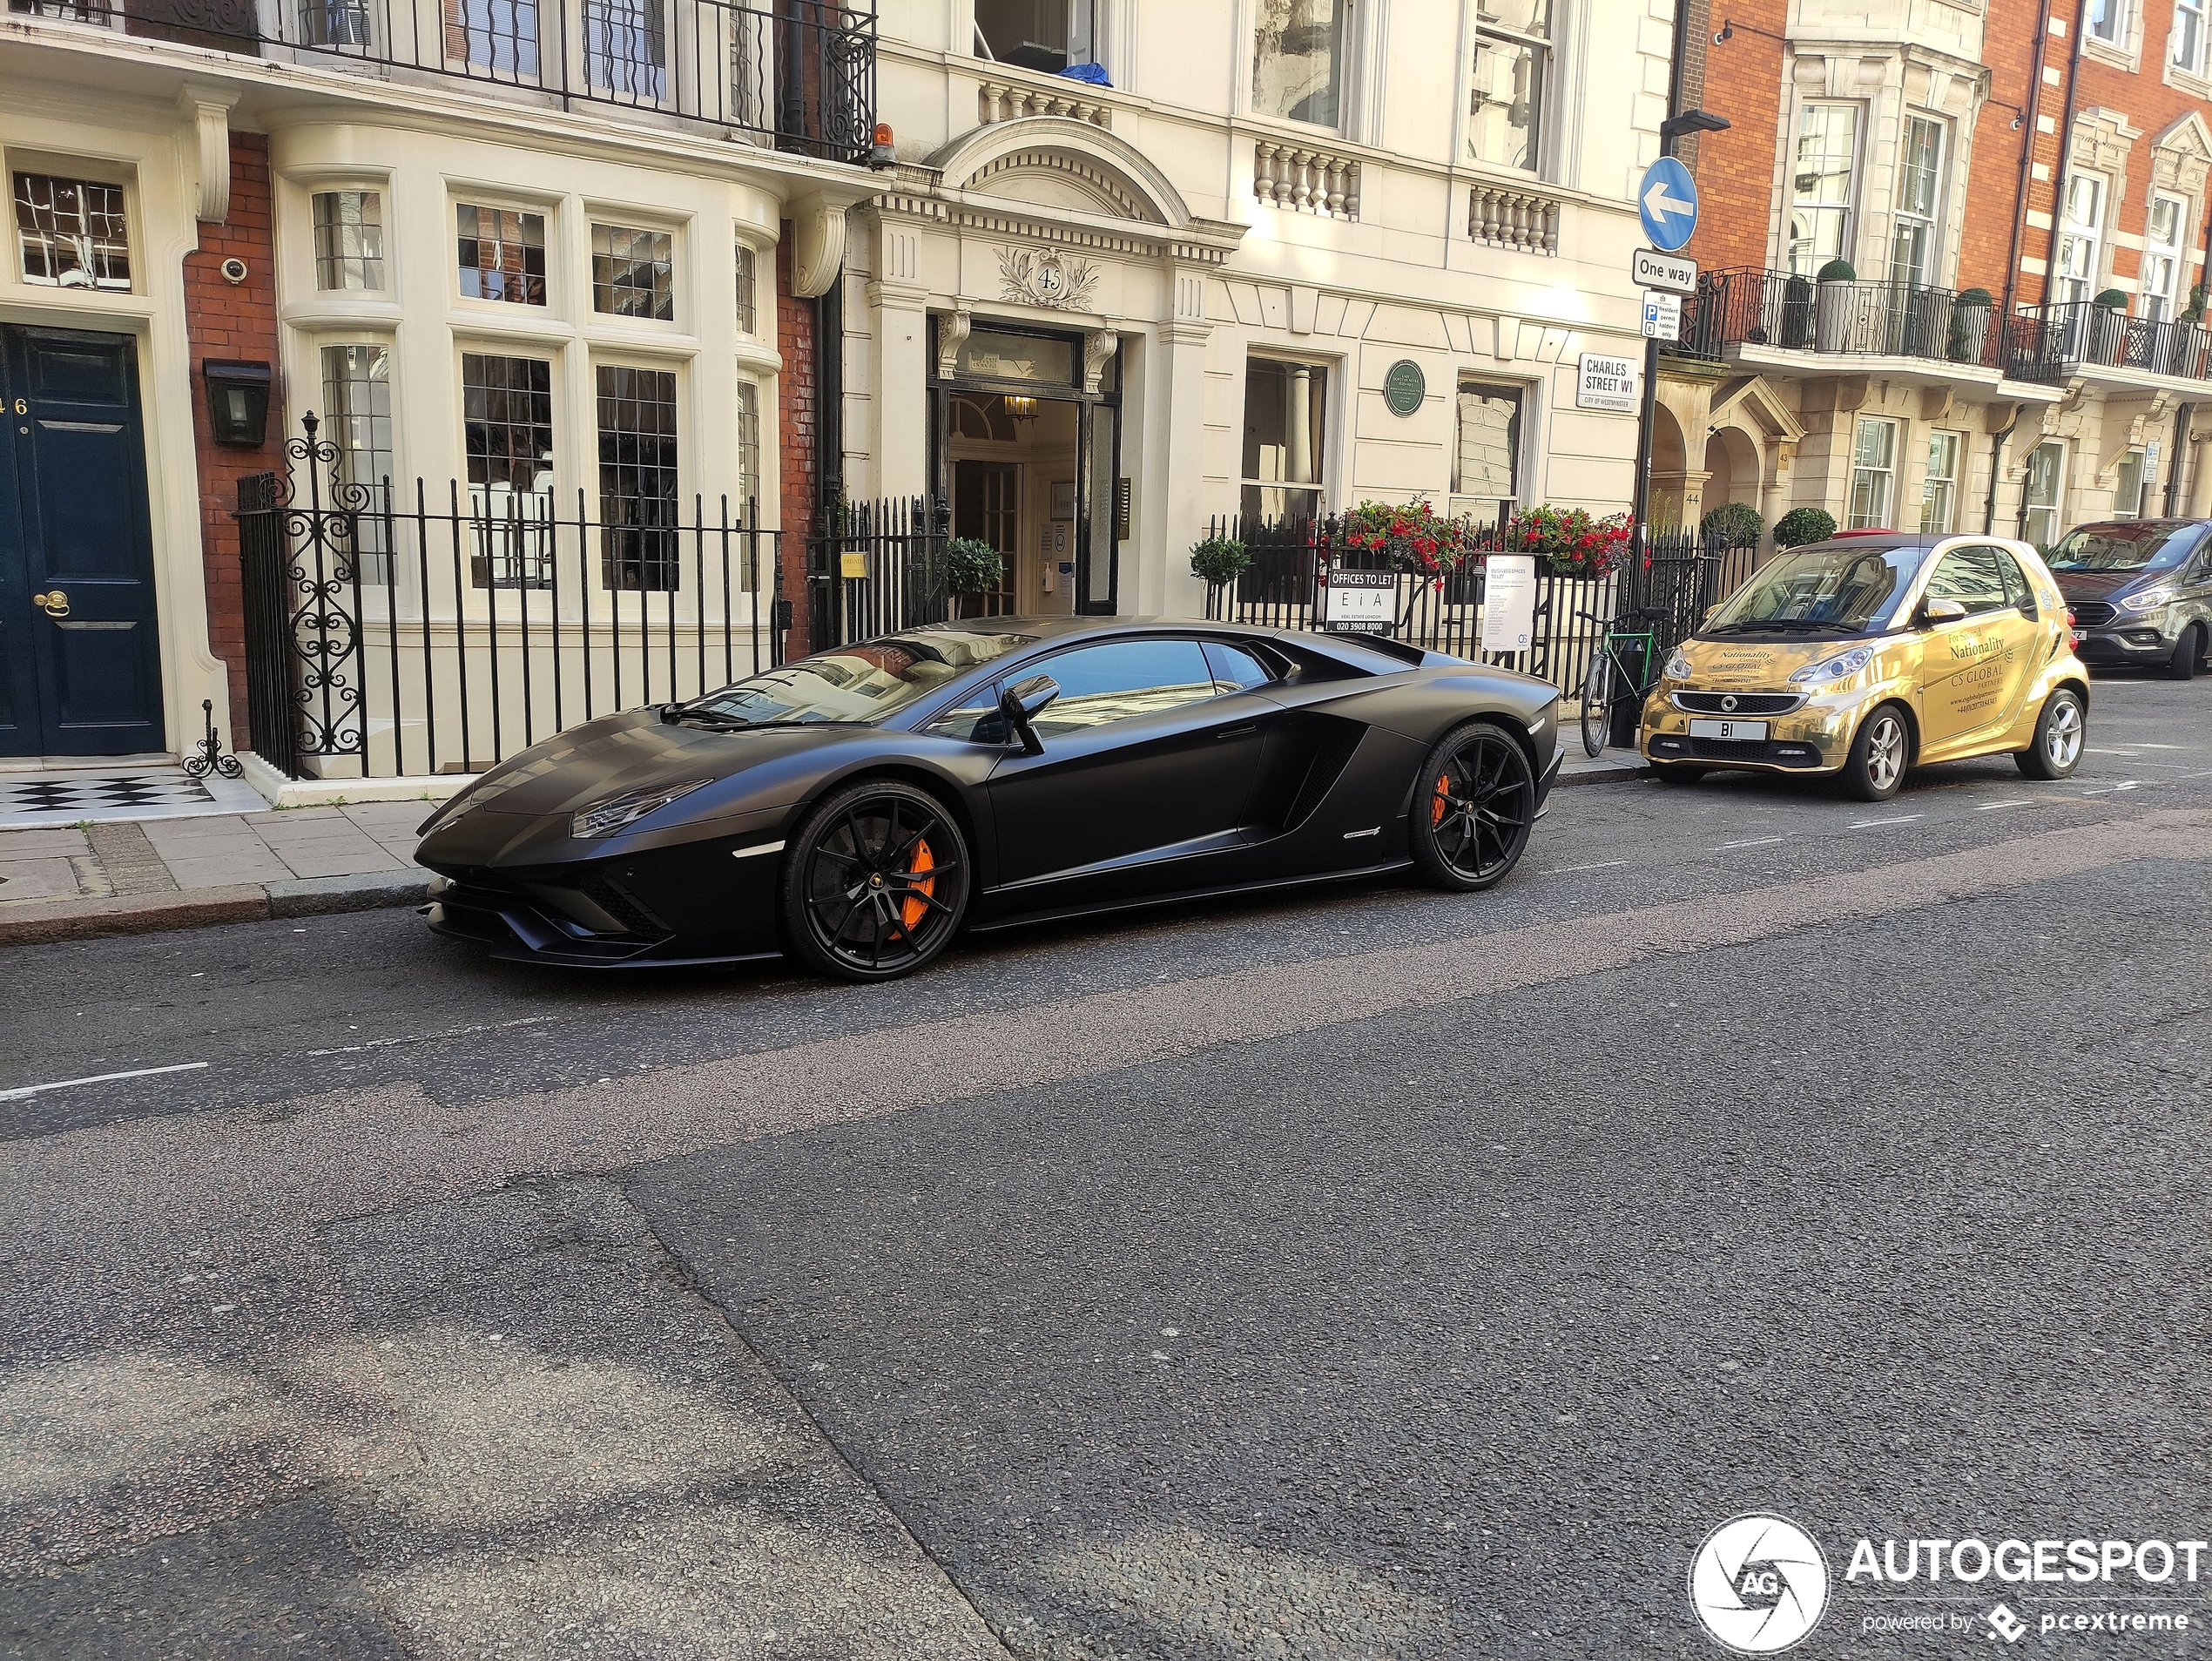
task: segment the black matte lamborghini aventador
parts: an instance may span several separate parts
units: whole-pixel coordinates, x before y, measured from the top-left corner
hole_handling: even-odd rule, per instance
[[[516,959],[580,966],[663,966],[791,954],[821,971],[862,981],[902,976],[931,961],[960,929],[1411,868],[1433,884],[1467,892],[1496,883],[1519,860],[1560,765],[1555,689],[1540,680],[1393,643],[1168,619],[988,618],[921,627],[790,663],[695,700],[599,719],[537,745],[483,775],[429,819],[415,857],[435,872],[431,926]]]

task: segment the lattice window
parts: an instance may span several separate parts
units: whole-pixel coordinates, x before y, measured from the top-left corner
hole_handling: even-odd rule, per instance
[[[672,237],[668,233],[599,224],[592,225],[592,275],[594,311],[604,314],[661,321],[672,321]]]
[[[361,556],[361,577],[364,585],[383,586],[391,576],[388,542],[389,483],[394,468],[389,350],[381,344],[325,345],[320,353],[324,399],[322,436],[338,449],[338,478],[360,492],[344,491],[335,506],[357,512],[354,544]]]
[[[381,192],[347,190],[316,193],[313,199],[313,227],[317,287],[321,290],[383,290],[387,285]]]
[[[757,257],[755,250],[748,244],[739,241],[735,249],[735,298],[737,327],[742,334],[751,337],[758,335],[757,282]]]
[[[132,278],[125,194],[122,186],[18,172],[14,176],[14,194],[23,280],[37,285],[129,292]]]
[[[547,304],[544,215],[524,211],[461,204],[456,206],[458,240],[457,256],[460,293],[464,297],[543,307]]]
[[[462,357],[465,439],[470,510],[475,519],[471,582],[479,588],[550,588],[553,584],[551,521],[554,442],[550,361],[466,353]]]
[[[603,552],[602,583],[610,589],[673,592],[680,586],[678,462],[676,377],[673,372],[601,364],[596,370]]]

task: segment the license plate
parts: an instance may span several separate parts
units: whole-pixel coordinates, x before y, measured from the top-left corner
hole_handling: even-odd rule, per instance
[[[1708,719],[1693,719],[1689,724],[1690,736],[1697,738],[1739,741],[1764,741],[1767,738],[1769,723],[1763,721]]]

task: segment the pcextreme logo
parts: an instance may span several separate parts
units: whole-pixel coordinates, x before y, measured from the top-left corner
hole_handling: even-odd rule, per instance
[[[1692,1559],[1689,1592],[1699,1621],[1710,1636],[1731,1651],[1746,1655],[1775,1654],[1794,1646],[1811,1632],[1827,1606],[1830,1573],[1819,1546],[1809,1534],[1784,1517],[1754,1512],[1728,1520],[1708,1535]]]

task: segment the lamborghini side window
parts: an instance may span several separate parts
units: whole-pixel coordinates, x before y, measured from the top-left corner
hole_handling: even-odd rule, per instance
[[[1034,724],[1041,739],[1162,712],[1217,695],[1205,654],[1197,640],[1148,638],[1108,642],[1062,652],[1037,663],[1036,671],[1050,676],[1060,686],[1059,695]]]
[[[1257,654],[1242,647],[1210,640],[1204,646],[1217,692],[1226,693],[1267,685],[1276,678]]]

